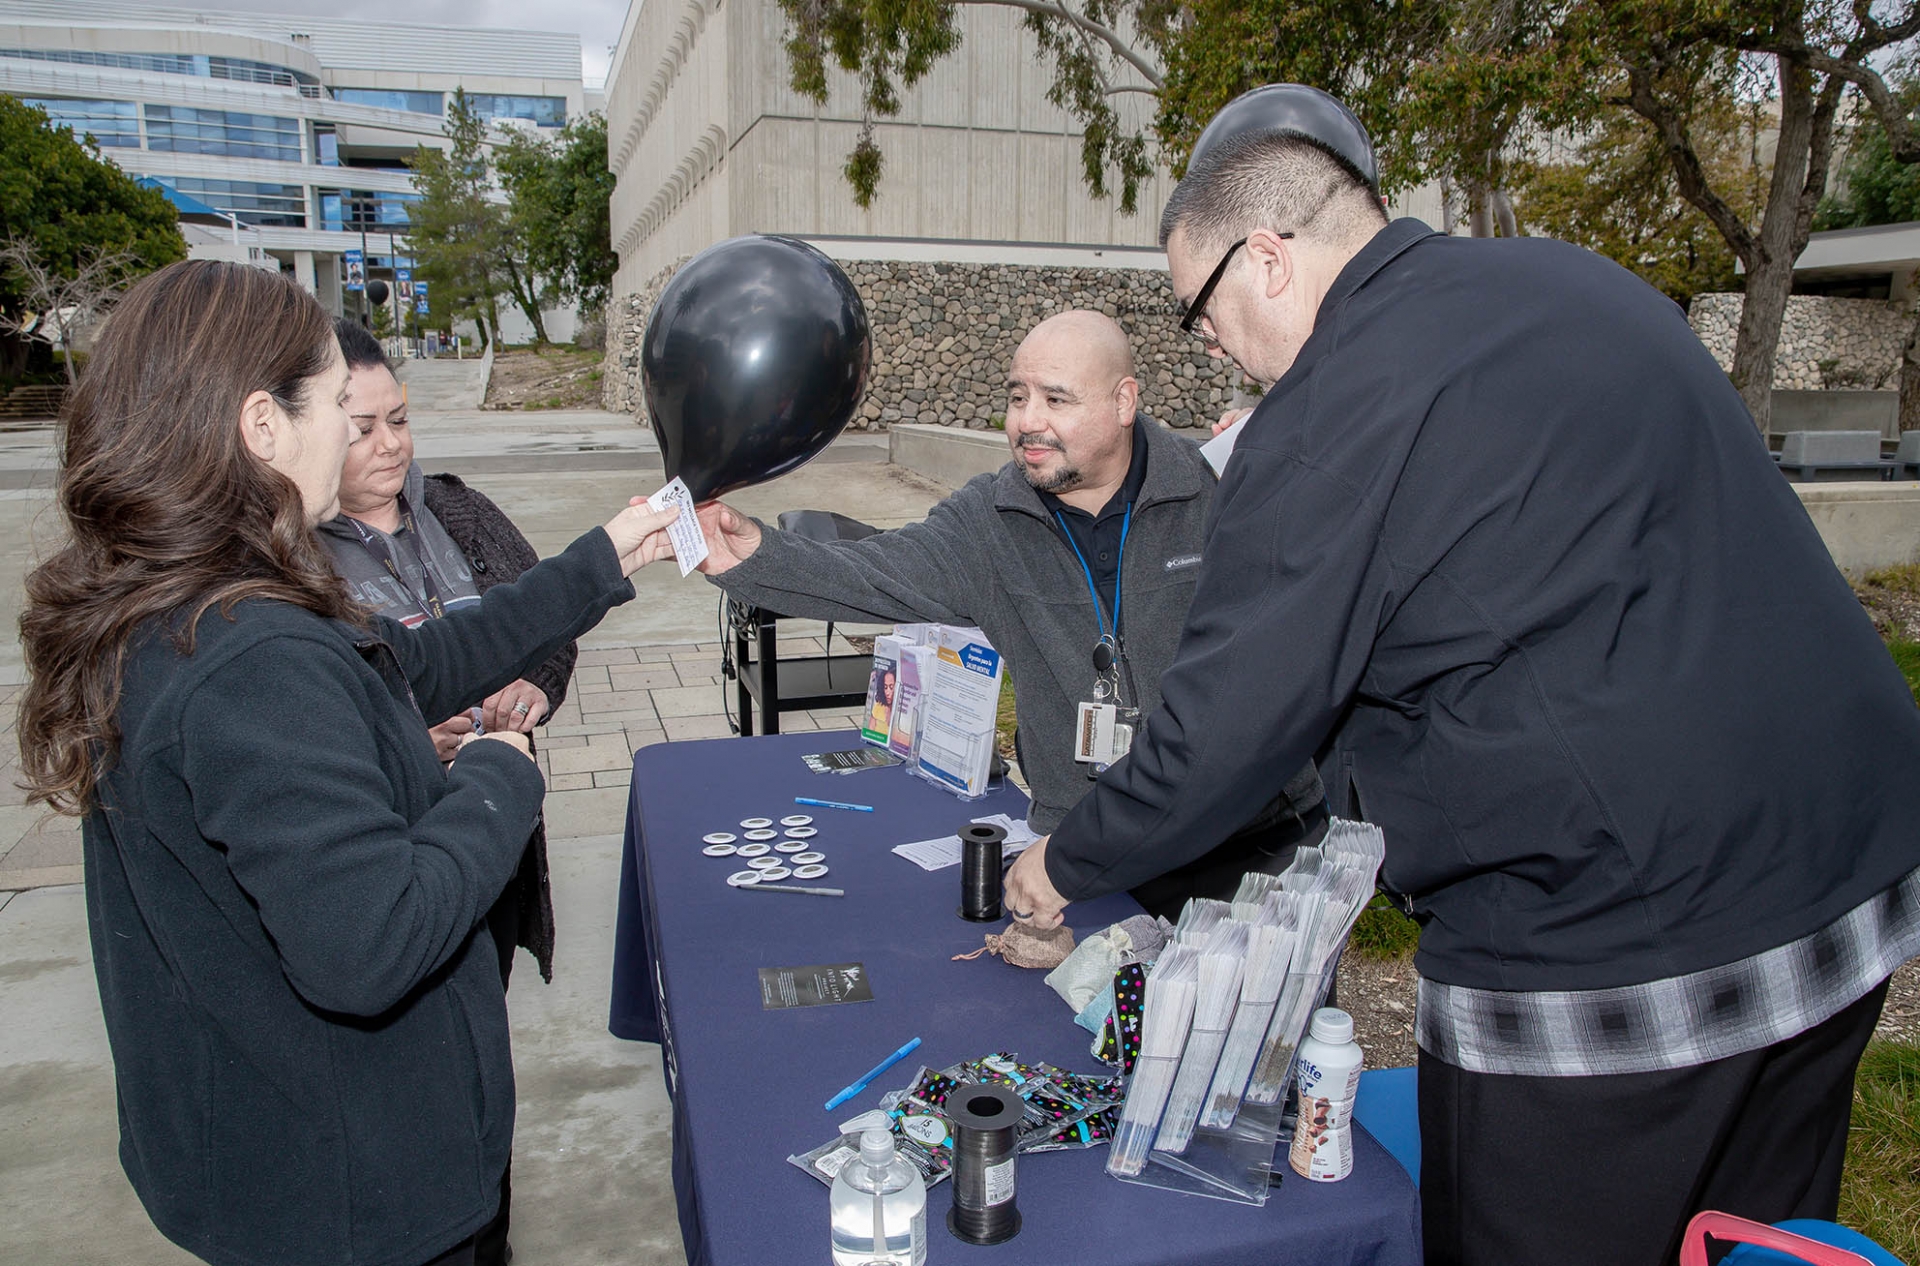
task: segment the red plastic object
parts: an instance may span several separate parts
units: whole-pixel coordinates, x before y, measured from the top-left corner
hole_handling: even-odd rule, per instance
[[[1680,1266],[1708,1266],[1707,1237],[1738,1243],[1746,1243],[1795,1255],[1813,1266],[1873,1266],[1868,1260],[1856,1253],[1733,1215],[1715,1211],[1704,1211],[1691,1218],[1685,1231],[1680,1256]]]

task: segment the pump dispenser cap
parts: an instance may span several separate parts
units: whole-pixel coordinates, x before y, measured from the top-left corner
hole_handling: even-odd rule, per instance
[[[1331,1045],[1342,1045],[1352,1041],[1354,1032],[1353,1022],[1349,1014],[1337,1008],[1321,1008],[1315,1012],[1312,1020],[1310,1034],[1313,1040]]]
[[[874,1128],[862,1132],[860,1142],[860,1154],[863,1163],[872,1168],[884,1168],[893,1160],[895,1153],[894,1141],[888,1130]]]

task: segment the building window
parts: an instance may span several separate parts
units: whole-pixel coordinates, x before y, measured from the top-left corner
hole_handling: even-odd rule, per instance
[[[318,191],[320,200],[320,228],[332,231],[403,231],[410,226],[409,206],[421,200],[419,194],[408,192],[322,189]]]
[[[50,98],[24,98],[24,103],[47,112],[53,126],[70,130],[77,137],[91,136],[101,148],[121,147],[137,148],[141,145],[136,105],[132,102],[105,100]]]
[[[175,74],[299,88],[303,95],[317,95],[319,81],[312,75],[286,67],[237,58],[202,55],[158,53],[125,53],[67,49],[57,50],[0,49],[0,57],[89,65],[164,74]]]
[[[514,119],[529,120],[541,127],[563,127],[566,123],[566,102],[564,97],[469,93],[467,98],[475,112],[483,119]]]
[[[160,183],[208,204],[219,210],[235,214],[245,224],[257,226],[305,228],[307,224],[305,187],[301,185],[274,184],[156,175],[152,177]]]
[[[315,159],[319,165],[333,167],[340,166],[337,134],[333,125],[314,125]]]
[[[300,126],[297,119],[237,112],[151,104],[145,106],[149,148],[156,151],[201,154],[297,162],[302,161]]]
[[[342,102],[410,112],[439,115],[443,113],[443,94],[439,92],[365,88],[336,87],[329,90],[335,99]]]

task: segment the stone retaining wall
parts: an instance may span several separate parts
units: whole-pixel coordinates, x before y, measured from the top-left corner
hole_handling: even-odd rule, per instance
[[[1167,273],[1155,270],[869,261],[841,262],[865,302],[873,333],[874,361],[868,393],[854,428],[881,429],[895,421],[983,429],[1004,424],[1005,374],[1013,353],[1027,331],[1045,317],[1070,308],[1089,308],[1115,317],[1132,339],[1143,410],[1172,426],[1202,426],[1233,405],[1241,376],[1230,363],[1209,358],[1196,337],[1182,332]],[[646,422],[640,371],[640,345],[648,313],[678,264],[657,274],[639,291],[609,303],[604,404]]]
[[[1797,295],[1789,297],[1773,374],[1775,389],[1897,389],[1901,349],[1914,318],[1887,301]],[[1731,292],[1696,295],[1689,310],[1689,323],[1724,370],[1731,368],[1743,296]]]

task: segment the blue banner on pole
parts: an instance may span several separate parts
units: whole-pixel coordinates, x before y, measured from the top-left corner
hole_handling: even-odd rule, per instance
[[[365,273],[364,255],[360,249],[347,249],[343,254],[346,275],[345,288],[351,291],[364,291]]]

